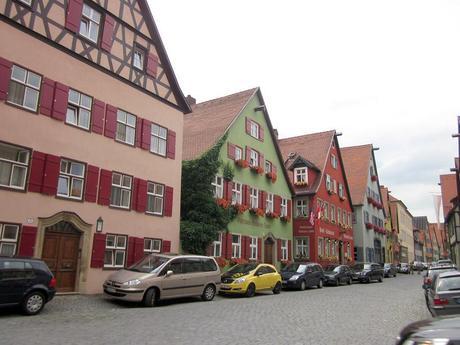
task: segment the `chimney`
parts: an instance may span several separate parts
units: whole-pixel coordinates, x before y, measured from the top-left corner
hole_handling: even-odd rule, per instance
[[[190,95],[187,95],[186,98],[186,100],[189,105],[189,106],[196,105],[196,99]]]
[[[276,139],[278,139],[279,136],[278,131],[277,129],[273,129],[274,134]]]

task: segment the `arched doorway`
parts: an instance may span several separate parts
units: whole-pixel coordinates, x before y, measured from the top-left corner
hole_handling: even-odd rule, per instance
[[[51,226],[45,228],[45,233],[41,258],[45,261],[55,277],[57,282],[56,289],[59,292],[72,292],[76,291],[77,276],[79,265],[79,256],[82,232],[77,229],[72,223],[65,221],[61,221]]]
[[[264,263],[273,264],[274,260],[273,259],[274,243],[275,243],[273,239],[274,238],[268,237],[264,242]]]

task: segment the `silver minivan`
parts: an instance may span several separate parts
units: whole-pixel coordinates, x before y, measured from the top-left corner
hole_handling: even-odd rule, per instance
[[[173,255],[151,254],[128,268],[117,271],[110,275],[103,285],[104,294],[113,298],[130,301],[141,302],[146,306],[154,306],[157,301],[162,300],[182,297],[199,296],[205,301],[211,301],[214,297],[220,284],[220,270],[214,258],[205,256],[185,255]]]

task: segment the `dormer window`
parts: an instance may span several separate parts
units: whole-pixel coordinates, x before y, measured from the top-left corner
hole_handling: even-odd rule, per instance
[[[100,23],[101,15],[98,11],[95,10],[91,7],[84,3],[80,25],[79,34],[93,42],[97,43],[98,39]]]
[[[307,168],[308,167],[302,167],[300,168],[295,168],[294,171],[294,184],[297,185],[305,185],[308,183]]]

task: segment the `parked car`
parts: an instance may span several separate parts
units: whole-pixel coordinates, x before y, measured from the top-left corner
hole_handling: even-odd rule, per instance
[[[352,268],[354,272],[355,279],[362,283],[369,283],[374,280],[378,280],[379,282],[383,282],[384,271],[380,264],[374,263],[356,263]]]
[[[429,268],[424,276],[422,288],[427,289],[431,287],[432,283],[437,276],[441,273],[453,271],[456,271],[456,267],[452,265],[450,266],[437,266],[431,267]]]
[[[352,285],[352,272],[349,267],[350,266],[344,265],[330,265],[325,268],[324,274],[325,278],[325,285],[333,285],[338,286],[342,283],[347,283],[345,284]]]
[[[400,273],[409,274],[411,269],[409,264],[407,263],[400,263],[398,266],[398,272]]]
[[[438,260],[437,265],[438,266],[446,266],[444,265],[450,266],[454,264],[452,263],[451,259],[440,259],[442,260]]]
[[[400,333],[396,341],[396,345],[419,344],[428,344],[451,345],[460,343],[460,317],[447,317],[443,318],[438,318],[414,322],[406,326]]]
[[[42,311],[46,303],[52,300],[55,295],[56,280],[46,264],[42,261],[37,259],[23,258],[0,257],[0,306],[15,306],[19,305],[24,313],[28,315],[35,315]]]
[[[432,286],[428,291],[428,308],[432,315],[435,316],[449,315],[460,314],[460,271],[453,271],[449,272],[440,273],[433,282]]]
[[[220,270],[214,258],[204,256],[186,255],[168,255],[150,254],[138,262],[126,269],[122,269],[110,275],[103,285],[105,295],[112,298],[136,302],[143,302],[144,306],[152,307],[159,300],[183,297],[199,296],[205,301],[211,301],[214,297],[220,284]]]
[[[398,269],[397,269],[396,265],[395,265],[391,263],[386,263],[383,265],[384,273],[384,277],[396,277]]]
[[[250,298],[257,292],[265,290],[271,290],[275,294],[279,294],[282,288],[281,277],[274,266],[268,264],[249,263],[245,264],[238,264],[230,268],[227,272],[222,275],[221,279],[220,294],[240,294]]]
[[[426,262],[422,262],[423,268],[423,270],[427,270],[429,268],[429,264]]]
[[[288,265],[281,270],[282,284],[283,288],[287,288],[288,289],[293,288],[303,290],[308,287],[315,287],[322,288],[324,283],[325,278],[324,273],[322,267],[318,263],[306,262],[295,262]]]

